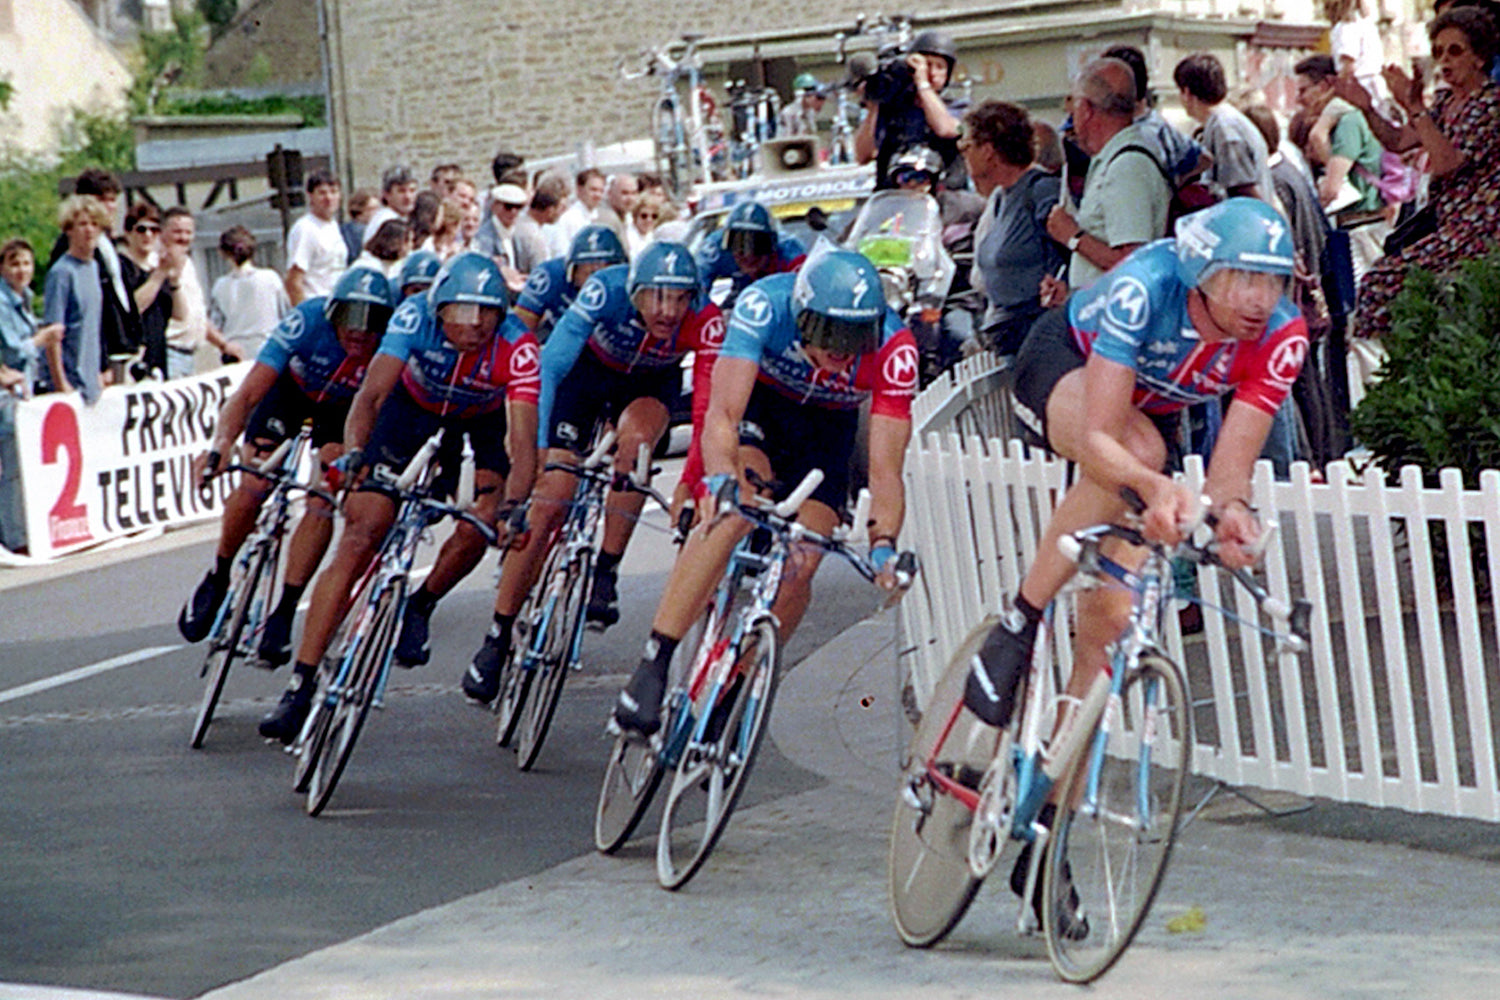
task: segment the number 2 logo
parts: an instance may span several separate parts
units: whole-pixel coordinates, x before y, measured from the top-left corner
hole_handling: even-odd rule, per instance
[[[62,489],[48,516],[48,525],[52,546],[59,547],[92,540],[87,514],[87,507],[77,500],[83,469],[83,455],[77,418],[72,408],[63,402],[52,405],[43,420],[41,448],[42,464],[51,465],[58,461],[60,452],[66,453],[67,469]]]

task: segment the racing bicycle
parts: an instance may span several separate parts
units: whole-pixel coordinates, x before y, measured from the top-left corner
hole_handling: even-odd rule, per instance
[[[707,140],[707,121],[710,115],[711,100],[703,86],[697,46],[703,36],[695,34],[683,34],[681,40],[641,52],[634,68],[623,59],[617,68],[622,80],[634,80],[649,76],[658,78],[660,91],[653,108],[652,130],[658,169],[675,197],[684,197],[693,184],[710,180],[710,153]],[[687,109],[678,90],[679,80],[687,82]]]
[[[355,598],[332,647],[339,653],[321,663],[310,713],[289,751],[296,757],[294,790],[307,793],[306,812],[317,817],[327,805],[343,773],[371,708],[381,708],[410,586],[411,571],[417,551],[432,525],[446,516],[469,522],[491,544],[496,544],[497,532],[468,511],[474,496],[474,451],[466,434],[463,442],[461,468],[454,503],[446,503],[436,495],[434,458],[445,434],[441,429],[423,444],[404,471],[391,482],[400,500],[397,515],[378,552],[353,590]]]
[[[311,440],[310,426],[304,426],[297,435],[282,442],[271,454],[255,465],[233,464],[224,469],[267,479],[274,485],[260,508],[253,532],[240,549],[232,569],[229,586],[209,634],[207,652],[199,675],[205,679],[204,693],[192,728],[190,747],[201,750],[233,662],[241,658],[259,658],[257,647],[273,602],[282,545],[292,513],[295,492],[318,497],[333,505],[332,496],[296,478]]]
[[[596,809],[594,842],[600,851],[611,854],[629,839],[666,774],[672,773],[657,842],[656,862],[658,881],[665,889],[679,889],[693,877],[713,851],[744,789],[764,734],[781,671],[779,625],[772,610],[790,560],[799,546],[814,546],[843,557],[867,580],[875,581],[876,567],[847,544],[843,528],[824,538],[795,520],[797,511],[822,480],[821,470],[814,470],[786,499],[778,503],[757,499],[739,504],[736,511],[759,529],[737,545],[728,567],[705,612],[696,644],[682,644],[692,652],[686,670],[667,691],[662,729],[647,742],[634,734],[618,733],[611,750]],[[898,595],[909,587],[916,571],[916,556],[903,552],[897,563]],[[865,515],[857,513],[852,523],[862,525]]]
[[[964,708],[964,687],[972,658],[995,622],[993,617],[974,630],[955,653],[922,714],[905,759],[889,854],[889,886],[893,921],[903,942],[920,948],[936,944],[955,927],[1011,839],[1025,845],[1010,882],[1021,898],[1016,929],[1029,934],[1038,928],[1033,903],[1040,882],[1040,924],[1053,967],[1064,980],[1085,984],[1103,975],[1129,946],[1150,909],[1178,834],[1193,740],[1186,676],[1164,651],[1160,637],[1172,594],[1172,557],[1225,571],[1251,594],[1260,612],[1288,629],[1285,633],[1255,626],[1291,653],[1308,649],[1311,606],[1303,600],[1288,604],[1269,595],[1247,571],[1223,567],[1210,544],[1186,540],[1175,548],[1147,542],[1135,526],[1102,525],[1064,537],[1059,546],[1078,563],[1084,582],[1128,588],[1134,598],[1126,632],[1111,648],[1111,661],[1081,700],[1061,694],[1064,680],[1048,650],[1055,603],[1047,610],[1011,724],[1000,730],[984,724]],[[1142,568],[1130,570],[1100,552],[1101,541],[1113,538],[1147,549]],[[1045,823],[1048,801],[1059,803],[1054,821]]]
[[[503,747],[515,742],[518,766],[525,772],[535,764],[555,713],[568,672],[581,669],[586,606],[595,563],[603,537],[608,491],[641,492],[667,510],[670,503],[649,485],[652,474],[650,446],[643,444],[631,475],[617,474],[605,467],[617,435],[609,429],[582,463],[547,463],[545,471],[563,471],[578,479],[573,500],[540,576],[517,617],[515,640],[501,668],[499,692],[494,704],[498,720],[497,743]]]

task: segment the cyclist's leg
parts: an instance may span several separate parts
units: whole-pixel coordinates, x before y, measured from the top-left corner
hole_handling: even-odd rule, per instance
[[[428,621],[437,603],[476,567],[484,556],[489,544],[482,533],[470,523],[460,521],[440,549],[427,578],[408,600],[394,656],[397,665],[412,666],[425,664],[429,658]],[[462,433],[467,433],[474,449],[476,497],[470,513],[493,528],[505,495],[505,482],[511,468],[506,448],[506,423],[504,409],[498,411],[462,421],[447,434],[438,458],[445,471],[439,481],[440,489],[451,491],[456,486]]]
[[[637,491],[610,491],[607,499],[605,528],[589,598],[587,618],[608,627],[618,621],[617,590],[617,570],[644,505],[646,497]],[[667,428],[669,413],[664,403],[653,395],[633,399],[624,407],[617,422],[617,447],[614,467],[617,472],[628,474],[634,469],[641,445],[653,450]],[[673,368],[672,375],[675,381],[677,371]]]
[[[701,521],[690,534],[673,567],[655,613],[644,656],[615,706],[614,719],[621,727],[650,735],[659,727],[661,697],[665,690],[668,668],[678,643],[698,618],[727,567],[735,545],[748,533],[750,525],[738,516]],[[771,464],[759,447],[740,446],[740,469],[753,468],[762,479],[770,479]],[[742,495],[750,496],[751,488],[742,471],[741,480]]]
[[[179,613],[178,624],[181,634],[192,643],[207,637],[228,589],[230,572],[236,555],[255,527],[260,508],[271,489],[271,482],[257,475],[244,474],[225,502],[214,565],[205,575]],[[280,443],[280,439],[259,435],[252,437],[247,434],[244,447],[246,464],[262,460]]]

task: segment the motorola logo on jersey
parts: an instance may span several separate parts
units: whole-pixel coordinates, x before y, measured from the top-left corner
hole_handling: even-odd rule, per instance
[[[510,363],[510,373],[512,377],[535,377],[539,370],[539,350],[535,343],[528,341],[517,345],[511,354]]]
[[[303,312],[299,309],[293,309],[281,321],[278,338],[284,342],[290,342],[299,338],[305,329],[305,318]]]
[[[899,344],[886,359],[882,369],[885,380],[894,387],[901,390],[914,390],[918,382],[919,358],[917,348],[911,344]]]
[[[591,277],[585,284],[578,297],[578,301],[582,308],[590,312],[597,311],[605,302],[607,293],[603,283]]]
[[[1137,331],[1145,327],[1149,318],[1149,296],[1143,284],[1134,276],[1121,276],[1113,282],[1107,294],[1106,319],[1122,330]]]
[[[1289,386],[1294,383],[1302,367],[1308,348],[1308,342],[1305,337],[1296,336],[1277,345],[1268,362],[1268,373],[1273,380],[1285,386]]]
[[[556,439],[565,443],[576,443],[579,437],[579,433],[578,429],[574,424],[567,422],[559,422],[556,426],[554,432]]]
[[[725,325],[721,316],[716,315],[703,325],[701,334],[704,345],[716,347],[722,345],[725,338]]]
[[[760,289],[752,287],[741,296],[735,307],[735,316],[752,327],[765,327],[769,322],[773,312],[773,306],[767,295]]]
[[[538,297],[546,294],[550,287],[550,277],[546,269],[541,267],[534,269],[526,285],[526,291]]]

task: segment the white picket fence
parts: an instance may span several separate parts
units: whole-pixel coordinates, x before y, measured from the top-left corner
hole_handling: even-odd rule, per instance
[[[1484,472],[1478,491],[1463,490],[1458,470],[1442,470],[1438,489],[1424,488],[1419,469],[1404,468],[1399,487],[1385,486],[1376,472],[1360,476],[1344,462],[1329,467],[1326,483],[1314,483],[1305,464],[1294,466],[1291,482],[1276,482],[1264,461],[1254,477],[1254,499],[1264,518],[1278,518],[1280,530],[1266,556],[1263,579],[1273,595],[1306,597],[1314,606],[1310,656],[1277,655],[1264,634],[1205,608],[1205,631],[1184,643],[1173,621],[1168,650],[1186,669],[1195,706],[1194,771],[1226,783],[1415,811],[1500,821],[1497,757],[1500,748],[1500,598],[1476,592],[1476,561],[1486,560],[1490,580],[1500,581],[1500,472]],[[1062,486],[1066,466],[997,437],[1005,423],[1004,372],[991,358],[972,358],[917,399],[916,434],[906,460],[907,524],[902,540],[922,557],[920,584],[902,604],[903,655],[921,704],[965,633],[1015,591]],[[1209,570],[1202,570],[1197,584],[1205,601],[1252,620],[1254,604]],[[1190,485],[1201,483],[1202,465],[1193,459],[1186,474]],[[1488,540],[1488,549],[1474,547],[1475,533]],[[1435,551],[1433,525],[1443,526]],[[1064,635],[1059,656],[1070,656]]]

